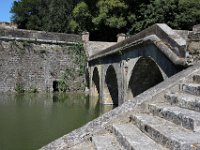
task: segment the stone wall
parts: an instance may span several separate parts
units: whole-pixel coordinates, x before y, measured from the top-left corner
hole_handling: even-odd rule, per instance
[[[57,83],[56,81],[62,80],[64,76],[67,78],[67,90],[70,91],[82,90],[84,86],[84,75],[80,73],[80,64],[76,60],[77,56],[74,52],[75,45],[66,43],[60,44],[37,43],[37,42],[22,41],[10,40],[0,40],[0,91],[3,92],[12,91],[16,91],[16,88],[22,88],[26,90],[51,91],[53,91],[53,82],[55,87]]]
[[[107,48],[116,44],[116,42],[107,42],[93,41],[89,41],[85,43],[85,48],[87,51],[87,53],[88,57],[89,57],[96,54],[97,53]]]
[[[16,30],[17,26],[17,25],[13,23],[7,22],[0,22],[0,27],[3,28],[15,28]]]
[[[194,25],[193,32],[190,32],[188,36],[188,50],[191,56],[192,56],[193,62],[199,62],[200,58],[200,25],[196,25],[195,27]]]

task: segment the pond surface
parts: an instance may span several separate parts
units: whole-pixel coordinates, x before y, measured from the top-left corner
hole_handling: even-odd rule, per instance
[[[81,126],[113,108],[113,106],[107,106],[98,104],[94,101],[90,100],[83,94],[23,94],[19,95],[11,94],[1,94],[0,99],[0,150],[34,150],[39,148],[60,137]]]

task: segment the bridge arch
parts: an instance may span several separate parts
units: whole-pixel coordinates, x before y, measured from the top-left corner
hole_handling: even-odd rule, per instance
[[[97,67],[95,67],[93,71],[92,78],[91,92],[91,96],[94,97],[98,98],[99,101],[100,93],[100,79],[99,72]]]
[[[146,90],[150,88],[163,81],[164,79],[164,78],[160,69],[156,62],[150,57],[140,57],[135,64],[131,72],[131,75],[128,84],[127,98],[130,100],[134,97],[140,94]]]
[[[109,104],[118,105],[118,96],[119,98],[118,93],[119,95],[118,87],[118,83],[117,74],[115,69],[113,65],[109,65],[109,66],[106,71],[105,77],[104,88],[104,98],[103,100],[105,104]]]

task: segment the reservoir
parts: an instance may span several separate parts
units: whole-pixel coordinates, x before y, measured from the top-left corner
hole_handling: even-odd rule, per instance
[[[40,94],[39,93],[33,94],[8,94],[10,93],[2,94],[1,92],[0,101],[0,150],[35,150],[68,133],[75,129],[80,127],[90,121],[96,118],[102,114],[113,109],[113,105],[102,105],[95,101],[94,101],[83,94],[64,93]]]

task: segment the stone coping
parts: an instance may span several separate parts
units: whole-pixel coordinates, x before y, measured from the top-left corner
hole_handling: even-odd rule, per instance
[[[33,43],[48,44],[55,44],[59,45],[57,44],[61,45],[59,44],[66,45],[74,45],[78,43],[76,42],[71,42],[63,41],[49,40],[38,39],[32,38],[26,38],[12,37],[8,37],[0,36],[0,40],[5,41],[13,41],[26,42]]]
[[[82,41],[81,35],[71,34],[60,33],[50,32],[41,31],[29,30],[9,28],[1,28],[0,26],[0,36],[6,37],[21,38],[25,38],[47,40],[58,41],[75,42]]]

